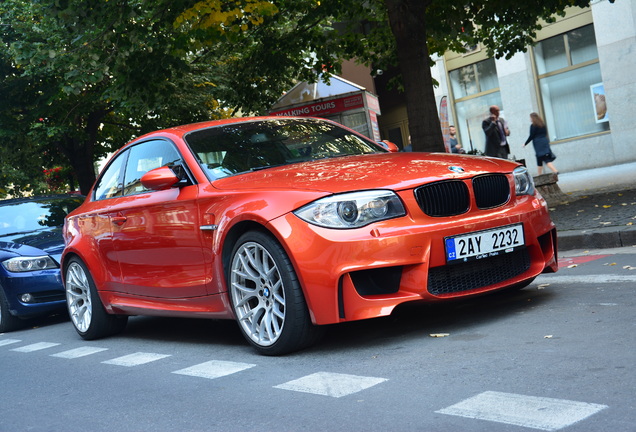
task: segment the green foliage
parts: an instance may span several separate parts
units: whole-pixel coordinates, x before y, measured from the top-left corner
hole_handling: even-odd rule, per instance
[[[0,195],[21,193],[28,190],[41,191],[46,185],[42,169],[58,166],[69,168],[85,194],[95,179],[93,162],[137,135],[159,128],[240,113],[262,114],[298,80],[311,81],[339,73],[343,59],[355,59],[376,69],[402,68],[397,85],[405,90],[409,117],[425,120],[410,123],[413,145],[416,150],[437,150],[442,146],[430,74],[430,54],[441,54],[480,42],[495,56],[509,56],[531,44],[541,18],[548,21],[567,6],[586,6],[586,0],[547,0],[539,3],[490,0],[286,0],[3,0],[0,4],[0,139]]]
[[[192,44],[193,34],[181,26],[175,25],[177,18],[195,2],[186,0],[131,1],[119,0],[105,1],[61,0],[56,2],[20,0],[7,0],[0,4],[0,36],[3,46],[0,55],[0,65],[4,78],[0,86],[0,137],[19,137],[22,144],[40,151],[46,158],[36,157],[21,161],[32,166],[22,177],[9,173],[8,159],[2,158],[2,186],[19,183],[20,190],[43,180],[41,169],[58,165],[72,167],[81,189],[85,194],[94,181],[93,162],[136,136],[154,129],[228,115],[215,97],[215,65],[205,61],[206,52]],[[223,35],[216,43],[227,40]]]

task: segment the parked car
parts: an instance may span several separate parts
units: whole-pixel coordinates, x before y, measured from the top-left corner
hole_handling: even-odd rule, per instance
[[[66,305],[64,288],[62,284],[59,265],[64,245],[62,230],[65,216],[83,202],[84,197],[77,195],[58,195],[11,199],[0,201],[0,332],[10,331],[22,326],[22,319],[59,311],[64,312]]]
[[[236,319],[246,339],[262,354],[279,355],[305,347],[316,341],[324,325],[389,315],[397,305],[407,302],[451,300],[529,284],[539,273],[557,271],[556,232],[545,201],[536,190],[526,168],[509,160],[440,153],[392,152],[355,132],[330,121],[317,119],[268,117],[224,120],[182,126],[147,134],[124,146],[108,163],[83,205],[67,217],[64,234],[67,244],[62,263],[71,322],[84,339],[93,339],[123,331],[129,314]]]

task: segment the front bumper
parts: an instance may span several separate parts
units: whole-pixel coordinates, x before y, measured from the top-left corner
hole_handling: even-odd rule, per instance
[[[538,195],[518,198],[505,206],[487,211],[469,212],[460,216],[433,218],[416,211],[411,212],[406,216],[351,230],[335,230],[309,225],[291,214],[272,221],[270,229],[278,235],[294,264],[314,323],[328,324],[389,315],[397,305],[405,302],[420,301],[434,302],[480,294],[527,282],[543,272],[555,272],[557,268],[556,228],[550,219],[545,201]],[[445,237],[495,228],[516,223],[524,225],[525,248],[511,253],[464,263],[446,264],[444,244]],[[402,197],[408,209],[418,208],[411,195],[405,193]]]
[[[62,282],[59,269],[50,269],[32,272],[18,273],[5,272],[2,276],[1,288],[3,289],[9,305],[9,309],[12,315],[26,318],[44,314],[56,311],[64,310],[66,305],[65,292]],[[31,294],[31,300],[27,302],[20,300],[24,294]]]

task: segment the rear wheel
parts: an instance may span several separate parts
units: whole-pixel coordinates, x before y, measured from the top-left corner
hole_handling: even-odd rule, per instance
[[[110,315],[106,311],[97,292],[94,282],[84,263],[79,258],[73,257],[66,268],[65,279],[65,285],[67,305],[71,321],[79,335],[86,340],[96,339],[117,333],[123,330],[127,323],[127,316]]]
[[[301,349],[315,342],[321,332],[321,328],[312,324],[301,287],[290,260],[281,246],[269,235],[256,231],[251,231],[242,235],[233,249],[228,278],[232,306],[242,333],[258,352],[265,355],[280,355]]]

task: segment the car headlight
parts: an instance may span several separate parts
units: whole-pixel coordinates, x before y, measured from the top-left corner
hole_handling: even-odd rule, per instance
[[[48,256],[41,256],[37,257],[15,257],[2,262],[2,264],[8,271],[15,272],[26,272],[57,268],[59,266]]]
[[[403,204],[394,192],[383,190],[372,190],[335,195],[320,199],[302,207],[292,213],[306,222],[328,228],[358,228],[379,221],[402,216],[406,214]]]
[[[516,196],[526,195],[530,195],[534,194],[535,189],[533,179],[529,173],[526,167],[521,166],[514,169],[513,172],[515,182],[516,192]]]

